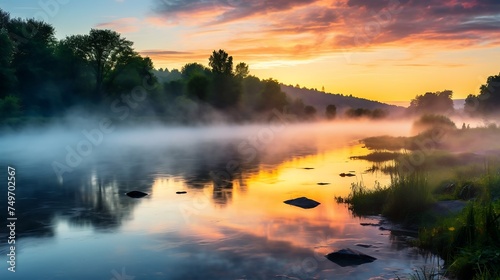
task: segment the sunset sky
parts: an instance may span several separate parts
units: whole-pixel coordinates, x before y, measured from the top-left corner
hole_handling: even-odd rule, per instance
[[[58,39],[73,34],[85,34],[92,28],[113,29],[133,42],[137,51],[152,58],[156,68],[181,68],[186,62],[198,62],[208,66],[208,58],[214,49],[223,49],[233,56],[235,63],[244,62],[249,63],[251,73],[261,78],[273,77],[284,83],[321,89],[323,85],[327,92],[340,93],[384,101],[404,101],[429,91],[454,90],[454,98],[464,98],[470,93],[478,93],[479,86],[485,82],[487,77],[500,73],[500,0],[373,0],[369,1],[357,0],[247,0],[86,0],[0,0],[0,7],[15,17],[44,19],[56,28]]]

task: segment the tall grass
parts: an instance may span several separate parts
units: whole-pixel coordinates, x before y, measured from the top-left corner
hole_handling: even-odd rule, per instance
[[[351,191],[347,198],[343,199],[336,198],[338,201],[347,203],[355,215],[382,214],[395,222],[412,223],[419,219],[423,210],[425,210],[432,202],[432,195],[426,179],[423,173],[419,172],[409,174],[395,173],[391,175],[391,184],[387,187],[382,187],[378,184],[374,189],[369,189],[361,183],[354,183],[351,188]]]
[[[337,197],[337,201],[349,204],[349,209],[354,213],[352,214],[360,216],[365,215],[371,215],[380,214],[387,199],[387,195],[389,191],[389,187],[381,187],[378,183],[373,189],[369,189],[361,182],[351,184],[351,191],[347,198],[343,198]]]
[[[468,207],[455,217],[450,217],[441,221],[432,227],[421,229],[419,236],[420,245],[425,248],[429,249],[440,255],[447,262],[449,271],[459,279],[500,279],[500,216],[497,211],[499,207],[499,202],[477,200],[475,201],[470,201]]]

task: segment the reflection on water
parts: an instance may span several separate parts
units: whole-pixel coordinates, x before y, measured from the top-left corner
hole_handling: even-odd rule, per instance
[[[53,157],[24,161],[11,157],[1,161],[2,165],[15,164],[18,171],[17,202],[17,273],[7,272],[7,265],[0,272],[1,279],[133,279],[194,279],[365,279],[378,276],[389,278],[406,275],[427,262],[426,258],[414,248],[407,247],[405,240],[372,226],[361,226],[360,222],[378,222],[378,217],[354,218],[344,205],[335,204],[334,197],[347,195],[353,182],[363,181],[365,185],[387,184],[390,178],[378,172],[364,173],[371,165],[365,162],[349,160],[350,156],[366,153],[361,147],[348,141],[332,144],[328,141],[298,140],[286,146],[271,143],[253,151],[242,145],[242,140],[200,141],[185,148],[168,145],[142,146],[104,145],[71,173],[66,173],[62,181],[55,176],[50,163]],[[341,267],[324,258],[325,254],[348,246],[378,258],[375,262],[355,267]],[[282,201],[305,195],[321,203],[317,208],[307,210],[287,205]],[[131,190],[143,191],[151,194],[142,200],[129,198],[123,194]],[[2,239],[0,245],[4,261],[7,250],[6,239]],[[340,177],[338,173],[355,171],[356,177]],[[356,243],[370,244],[370,248],[355,247]],[[319,181],[331,184],[318,186]],[[180,196],[176,191],[188,191]]]

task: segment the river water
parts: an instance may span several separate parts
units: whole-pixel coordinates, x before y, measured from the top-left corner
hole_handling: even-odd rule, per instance
[[[405,238],[380,230],[378,226],[363,226],[359,223],[379,223],[380,217],[354,217],[345,205],[336,203],[334,197],[348,195],[352,183],[363,183],[368,186],[389,184],[391,178],[379,172],[365,172],[374,165],[349,157],[368,153],[356,142],[360,138],[382,134],[405,135],[411,128],[405,124],[392,125],[381,123],[221,126],[192,128],[162,127],[134,129],[117,129],[107,133],[96,131],[92,125],[70,129],[56,128],[15,133],[0,138],[0,176],[5,177],[1,200],[1,218],[7,225],[7,166],[16,168],[15,212],[16,222],[15,235],[16,273],[8,271],[10,247],[7,243],[9,232],[2,226],[0,279],[9,279],[258,279],[382,279],[405,278],[416,269],[436,265],[436,258],[408,245]],[[340,267],[323,256],[341,248],[352,248],[377,258],[375,262],[354,266]],[[282,203],[286,200],[304,196],[319,201],[320,205],[312,209],[304,209]],[[133,199],[124,194],[132,189],[150,193],[145,198]],[[342,172],[353,172],[354,177],[339,177]],[[358,243],[368,244],[370,248],[358,247]]]

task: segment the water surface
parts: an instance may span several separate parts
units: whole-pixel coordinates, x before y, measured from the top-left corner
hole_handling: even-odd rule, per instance
[[[57,176],[53,168],[54,161],[66,165],[67,147],[76,147],[83,138],[80,130],[30,132],[1,137],[1,168],[11,165],[16,168],[17,254],[16,273],[7,272],[6,255],[9,251],[4,237],[0,243],[3,267],[0,271],[0,279],[295,279],[358,279],[403,277],[430,262],[428,255],[408,246],[404,239],[374,226],[360,226],[363,222],[378,223],[379,217],[354,217],[344,205],[335,203],[334,196],[347,196],[352,183],[361,182],[368,186],[388,184],[389,178],[380,172],[366,172],[373,164],[363,161],[349,160],[350,156],[368,153],[355,141],[365,136],[406,133],[410,128],[402,124],[396,129],[382,126],[351,124],[323,124],[315,127],[309,125],[267,126],[188,128],[122,129],[105,136],[102,142],[94,146],[71,171]],[[374,262],[354,267],[341,267],[325,258],[325,254],[348,247],[376,257]],[[304,196],[322,203],[314,209],[303,209],[285,204],[283,200]],[[128,198],[125,193],[132,190],[139,190],[151,194],[143,199]],[[354,172],[356,177],[339,177],[339,172]],[[357,247],[357,242],[373,246],[369,248]],[[3,194],[2,205],[7,205]],[[176,191],[188,191],[181,195]]]

